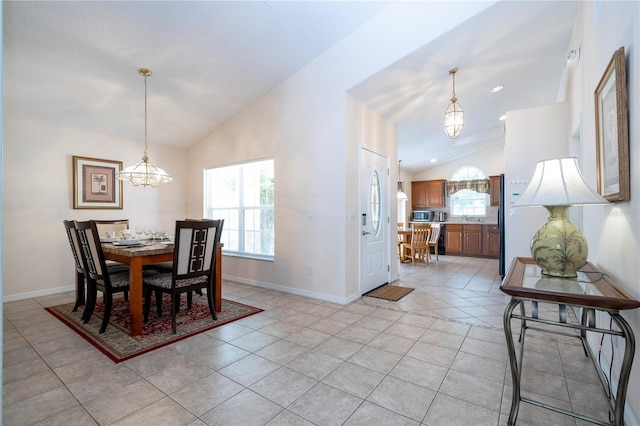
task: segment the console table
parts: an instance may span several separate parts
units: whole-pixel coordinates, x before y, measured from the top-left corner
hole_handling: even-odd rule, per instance
[[[514,259],[500,289],[512,297],[504,312],[504,327],[513,382],[513,392],[511,408],[508,424],[515,425],[519,407],[521,401],[594,423],[602,425],[623,425],[625,400],[635,349],[635,337],[629,325],[619,313],[620,310],[640,308],[640,302],[628,296],[618,288],[607,275],[599,271],[590,263],[586,264],[574,279],[559,278],[542,275],[540,269],[531,258],[519,258]],[[527,329],[575,337],[581,339],[585,355],[590,356],[586,339],[587,331],[607,334],[621,337],[626,343],[619,378],[615,402],[605,393],[610,411],[613,415],[613,423],[607,423],[521,396],[521,378],[525,341],[525,333]],[[558,321],[539,318],[538,310],[539,302],[554,304],[558,306]],[[596,324],[596,310],[608,313],[619,330],[598,328]],[[519,359],[516,353],[511,324],[512,318],[521,320]],[[580,324],[567,322],[567,307],[581,307]],[[580,331],[579,335],[561,331],[557,329],[531,327],[528,322],[547,324]],[[525,308],[525,301],[531,302],[531,312],[527,315]],[[521,314],[515,314],[514,309],[519,306]],[[595,367],[599,368],[591,357]],[[598,377],[602,378],[602,374],[598,373]]]

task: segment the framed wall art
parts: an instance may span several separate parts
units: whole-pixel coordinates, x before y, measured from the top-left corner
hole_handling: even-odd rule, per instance
[[[74,209],[123,209],[122,196],[122,182],[116,176],[122,169],[122,162],[101,159],[73,156],[73,177]]]
[[[630,172],[628,116],[628,103],[626,83],[626,71],[624,47],[620,47],[613,55],[595,91],[597,173],[598,193],[610,201],[626,201],[630,199]]]

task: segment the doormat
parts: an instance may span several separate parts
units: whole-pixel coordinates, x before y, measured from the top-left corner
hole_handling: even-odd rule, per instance
[[[129,330],[129,303],[119,295],[114,297],[111,317],[105,333],[99,335],[99,330],[102,320],[105,306],[101,303],[97,303],[94,312],[89,323],[83,324],[81,317],[83,312],[82,308],[72,313],[74,303],[71,303],[45,308],[50,313],[69,327],[107,356],[113,361],[117,363],[154,350],[178,341],[263,311],[264,310],[228,300],[222,299],[222,311],[217,313],[217,320],[213,320],[209,311],[206,295],[201,296],[193,295],[192,310],[186,310],[186,297],[181,298],[180,309],[177,314],[177,333],[172,335],[169,295],[163,295],[163,315],[159,318],[155,311],[155,301],[153,300],[148,322],[143,325],[143,334],[139,336],[131,336]]]
[[[364,294],[364,296],[372,297],[387,300],[393,301],[397,301],[408,294],[414,290],[414,288],[395,286],[386,284],[382,286],[369,292]]]

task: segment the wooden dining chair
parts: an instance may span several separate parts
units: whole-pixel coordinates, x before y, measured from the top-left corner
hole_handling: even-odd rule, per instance
[[[176,319],[180,293],[187,293],[187,309],[191,309],[192,292],[205,289],[210,312],[213,319],[217,319],[215,311],[215,251],[220,239],[222,224],[221,220],[186,220],[176,222],[173,259],[173,267],[171,273],[163,273],[143,278],[144,302],[144,322],[148,322],[152,294],[155,294],[157,315],[162,316],[162,293],[168,293],[170,297],[172,332],[176,333]]]
[[[439,261],[438,250],[438,242],[441,231],[441,225],[435,223],[431,225],[431,234],[428,243],[427,255],[430,259],[431,253],[431,248],[433,248],[436,259],[436,261]]]
[[[85,305],[85,296],[86,274],[81,255],[81,249],[78,240],[77,233],[75,229],[74,222],[69,220],[63,220],[63,222],[67,236],[75,262],[75,267],[76,275],[75,273],[76,289],[76,301],[72,310],[75,313],[81,305]],[[86,308],[82,318],[83,320],[86,313]]]
[[[431,231],[431,226],[427,224],[413,224],[411,236],[411,241],[403,244],[403,260],[411,260],[413,265],[415,265],[416,255],[420,261],[425,262],[429,265],[429,259],[427,255],[428,243]]]
[[[95,221],[86,221],[84,222],[74,221],[74,226],[77,233],[79,245],[87,280],[87,298],[84,319],[84,323],[88,323],[90,320],[95,308],[97,300],[97,291],[103,292],[104,308],[104,313],[102,322],[99,333],[104,333],[108,324],[111,313],[113,301],[113,294],[121,292],[125,292],[129,290],[129,272],[110,273],[107,267],[98,232]]]

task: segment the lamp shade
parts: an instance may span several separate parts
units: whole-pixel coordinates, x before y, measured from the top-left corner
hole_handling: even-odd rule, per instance
[[[569,157],[547,160],[538,162],[533,176],[527,188],[514,205],[515,207],[522,206],[562,206],[592,204],[608,204],[608,201],[594,191],[585,181],[580,171],[575,157]]]

